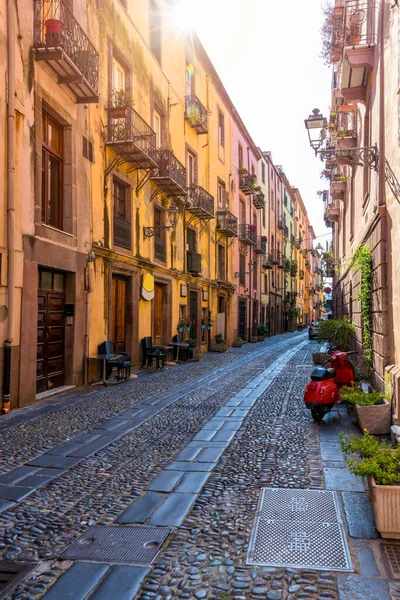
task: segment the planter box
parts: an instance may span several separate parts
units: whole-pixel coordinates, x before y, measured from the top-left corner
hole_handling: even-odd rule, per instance
[[[249,338],[250,343],[255,343],[259,341],[259,340],[258,336],[250,336],[250,340]]]
[[[313,352],[312,357],[314,364],[321,364],[325,361],[329,359],[331,356],[332,355],[327,353],[321,352],[317,352],[319,353],[314,353]]]
[[[234,341],[233,343],[233,347],[240,347],[238,348],[242,347],[242,346],[244,342],[242,341]]]
[[[392,408],[391,404],[384,398],[384,405],[366,406],[355,405],[355,415],[359,426],[362,430],[367,429],[370,434],[377,435],[384,435],[390,433],[391,421],[391,412]]]
[[[211,343],[210,346],[210,351],[213,352],[224,352],[227,350],[227,346],[225,342],[223,343],[218,344],[216,343]]]
[[[368,484],[372,509],[373,511],[376,528],[380,535],[384,538],[400,539],[400,512],[398,508],[400,505],[400,486],[377,485],[373,477],[368,477]]]
[[[264,335],[259,335],[258,337],[258,341],[264,341],[266,336]]]
[[[192,359],[192,361],[198,362],[200,360],[202,355],[200,350],[197,348],[193,348]]]

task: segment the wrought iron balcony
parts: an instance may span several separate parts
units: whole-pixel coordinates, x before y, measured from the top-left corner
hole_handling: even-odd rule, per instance
[[[185,205],[185,209],[196,215],[199,219],[204,220],[214,218],[214,197],[203,188],[200,186],[194,186],[188,189],[188,193]]]
[[[245,193],[243,194],[249,195],[254,194],[254,188],[257,180],[255,175],[254,175],[246,173],[244,174],[239,174],[239,188]]]
[[[295,243],[295,238],[294,234],[291,234],[290,237],[290,243],[294,245]]]
[[[262,262],[262,266],[267,269],[271,269],[273,268],[273,264],[271,252],[263,256]]]
[[[380,0],[346,0],[345,26],[341,93],[346,101],[365,101],[366,95],[366,87],[368,79],[368,71],[373,69],[375,58],[375,48],[377,44],[380,3]]]
[[[257,237],[256,230],[255,226],[247,224],[239,224],[239,240],[244,243],[250,245],[256,245],[257,241]]]
[[[257,254],[266,254],[266,247],[267,241],[260,236],[257,237],[256,246],[254,250]]]
[[[304,270],[300,270],[299,273],[299,278],[300,280],[304,280],[305,274]]]
[[[185,168],[174,155],[172,151],[163,149],[165,150],[157,150],[152,153],[152,157],[157,165],[157,168],[153,169],[150,178],[150,180],[157,184],[157,190],[161,190],[170,196],[176,197],[187,196],[186,181],[186,170]]]
[[[187,269],[189,272],[196,273],[201,273],[201,254],[194,252],[191,251],[187,251]]]
[[[185,96],[185,118],[190,124],[193,129],[199,134],[203,134],[208,132],[208,115],[207,110],[201,102],[196,95]]]
[[[114,245],[128,249],[131,249],[131,222],[127,221],[120,217],[115,214],[113,218],[114,241]]]
[[[283,268],[285,272],[290,272],[291,267],[291,263],[290,259],[285,258],[283,262]]]
[[[237,217],[228,211],[218,211],[216,214],[217,221],[216,226],[216,231],[228,237],[238,237],[238,222]]]
[[[326,217],[329,222],[338,222],[340,215],[340,209],[339,205],[336,201],[332,201],[327,205],[326,212]]]
[[[278,250],[273,250],[272,253],[272,258],[273,264],[277,265],[279,269],[280,268],[283,268],[283,258],[281,252]]]
[[[112,106],[107,109],[108,113],[107,145],[112,148],[115,152],[124,156],[127,161],[131,163],[137,168],[148,169],[156,166],[157,164],[154,158],[156,139],[155,133],[136,111],[131,106]]]
[[[343,110],[340,107],[337,116],[337,120],[336,143],[338,148],[354,148],[357,144],[357,113],[355,109]]]
[[[64,0],[35,0],[34,33],[34,57],[36,61],[42,61],[47,64],[51,73],[56,75],[59,84],[68,86],[75,96],[78,103],[93,103],[99,100],[98,90],[99,80],[99,55],[90,40],[69,9]]]
[[[289,236],[289,230],[287,225],[285,225],[283,230],[283,234],[286,238],[287,237]]]
[[[265,196],[262,192],[258,192],[253,194],[253,205],[258,209],[262,209],[265,205]]]
[[[277,228],[283,230],[285,226],[285,222],[284,218],[280,217],[279,219],[278,217]]]

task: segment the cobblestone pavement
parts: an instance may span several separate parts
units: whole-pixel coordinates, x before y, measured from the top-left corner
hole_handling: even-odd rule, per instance
[[[395,584],[387,581],[362,482],[348,478],[336,441],[339,430],[356,431],[352,421],[343,410],[333,412],[320,427],[313,424],[301,398],[312,368],[311,355],[317,346],[296,332],[221,354],[204,356],[200,362],[169,369],[85,398],[73,398],[56,411],[53,404],[41,407],[38,417],[33,410],[20,411],[19,422],[0,432],[0,465],[4,475],[0,479],[0,549],[2,561],[36,563],[37,567],[8,594],[7,600],[22,598],[114,600],[155,600],[216,598],[228,599],[295,600],[302,598],[344,600],[383,600],[400,597]],[[340,502],[345,518],[354,573],[247,565],[246,558],[261,488],[339,489]],[[61,556],[92,524],[108,526],[119,522],[119,528],[135,525],[171,526],[172,530],[151,568],[132,566],[111,566],[103,563],[62,560]],[[362,519],[362,531],[355,531]]]

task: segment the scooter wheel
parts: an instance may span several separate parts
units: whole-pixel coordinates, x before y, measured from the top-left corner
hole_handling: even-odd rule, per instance
[[[325,409],[322,407],[316,407],[311,409],[311,414],[315,422],[321,422],[323,419],[326,413]]]

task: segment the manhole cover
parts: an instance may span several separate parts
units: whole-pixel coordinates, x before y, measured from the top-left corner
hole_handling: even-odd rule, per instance
[[[253,528],[247,560],[248,564],[285,567],[318,569],[323,570],[352,571],[351,561],[340,515],[335,492],[322,490],[302,490],[271,488],[263,488],[261,495],[258,512]]]
[[[400,545],[388,544],[381,544],[381,550],[384,561],[385,566],[389,579],[393,580],[398,581],[400,580]]]
[[[17,563],[13,563],[5,562],[0,561],[0,598],[5,596],[6,594],[36,566],[36,564]]]
[[[134,526],[92,526],[68,549],[63,554],[63,559],[84,560],[141,565],[149,565],[153,562],[166,538],[173,529],[166,527]]]

